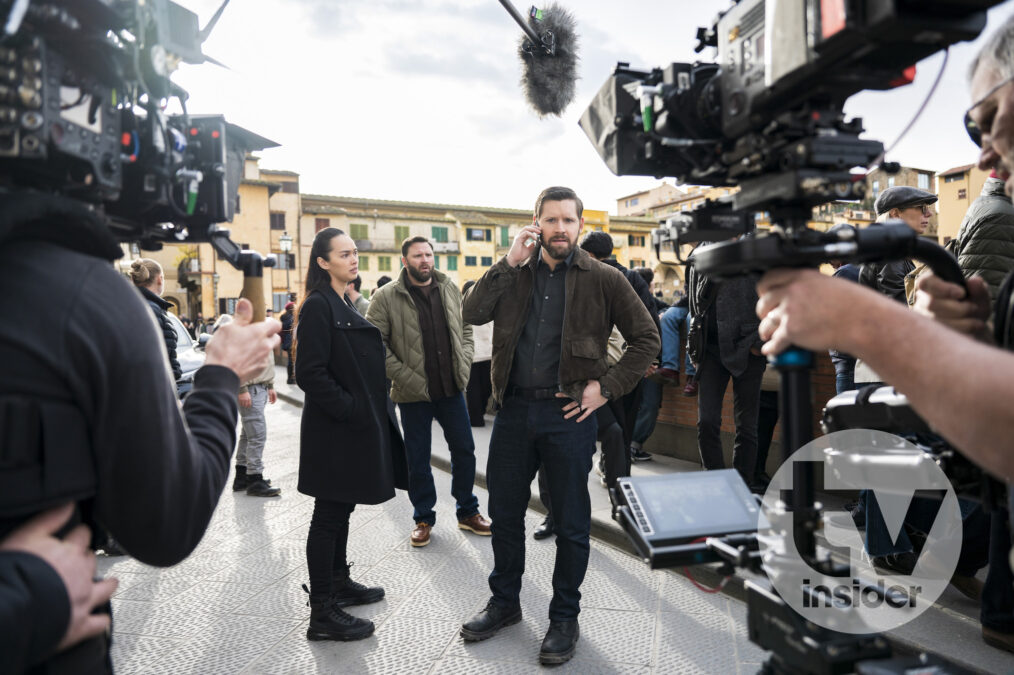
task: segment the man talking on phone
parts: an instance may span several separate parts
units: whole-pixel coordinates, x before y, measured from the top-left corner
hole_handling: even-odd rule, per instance
[[[580,590],[589,559],[590,505],[587,484],[597,433],[595,410],[633,389],[660,348],[659,334],[650,315],[622,273],[592,258],[576,245],[583,227],[582,202],[572,189],[553,186],[543,191],[536,200],[533,222],[519,231],[507,255],[490,268],[463,298],[463,320],[476,326],[494,321],[491,373],[494,401],[499,409],[492,432],[487,469],[494,567],[488,581],[493,594],[485,609],[462,625],[461,636],[468,641],[483,640],[521,620],[520,591],[525,559],[524,520],[530,495],[530,485],[541,463],[549,484],[557,537],[552,599],[549,609],[550,626],[538,655],[542,664],[564,663],[574,655],[578,634]],[[608,338],[615,324],[628,344],[622,359],[610,368],[606,359]]]

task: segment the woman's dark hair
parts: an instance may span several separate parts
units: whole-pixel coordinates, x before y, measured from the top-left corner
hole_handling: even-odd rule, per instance
[[[332,242],[334,238],[345,234],[345,232],[337,228],[329,227],[319,230],[314,238],[311,248],[304,287],[304,293],[303,298],[296,310],[292,328],[292,354],[295,359],[297,350],[296,330],[300,315],[302,306],[313,290],[325,290],[330,284],[330,274],[316,263],[317,257],[327,259],[332,248]]]
[[[376,283],[376,288],[378,289],[382,287],[391,281],[391,277],[386,275],[382,275],[384,276],[379,277]]]

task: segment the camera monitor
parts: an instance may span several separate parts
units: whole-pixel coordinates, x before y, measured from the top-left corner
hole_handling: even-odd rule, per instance
[[[652,476],[626,477],[618,480],[619,498],[626,506],[620,508],[621,522],[640,554],[648,560],[653,568],[673,565],[672,554],[680,554],[675,548],[707,537],[756,532],[759,524],[763,528],[769,527],[756,499],[735,469]],[[684,564],[707,561],[687,559]],[[687,550],[687,554],[692,558],[696,555]]]

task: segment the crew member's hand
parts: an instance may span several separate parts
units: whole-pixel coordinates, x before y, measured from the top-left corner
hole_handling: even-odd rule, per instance
[[[987,342],[993,341],[986,323],[991,315],[991,303],[988,287],[983,279],[977,277],[967,278],[968,294],[958,285],[944,281],[930,272],[919,276],[916,285],[917,292],[914,307],[915,311],[940,322],[957,331]]]
[[[589,380],[582,394],[580,403],[572,400],[562,408],[565,413],[564,418],[569,419],[578,416],[576,422],[584,422],[590,414],[607,403],[609,400],[601,395],[600,384],[597,380]],[[556,398],[569,398],[565,393],[557,393]]]
[[[760,319],[759,334],[766,343],[760,351],[765,355],[776,355],[792,345],[813,350],[841,348],[840,342],[850,311],[863,311],[863,296],[873,293],[855,283],[830,277],[809,269],[776,269],[768,272],[761,278],[757,288],[759,299],[756,310]]]
[[[526,226],[519,231],[507,255],[507,262],[512,267],[516,267],[522,264],[532,256],[535,255],[540,246],[539,239],[541,235],[541,229],[537,224],[533,223]],[[529,246],[526,244],[533,238],[537,240],[533,245]]]
[[[68,504],[40,514],[16,529],[0,542],[0,550],[27,552],[40,558],[56,571],[63,583],[69,597],[71,613],[67,630],[57,649],[61,651],[87,639],[100,635],[110,629],[110,614],[92,614],[93,610],[109,601],[118,584],[115,578],[95,580],[96,562],[94,553],[89,549],[90,537],[89,528],[83,524],[75,527],[62,541],[54,536],[69,520],[73,512],[73,506]]]
[[[267,318],[262,322],[252,323],[253,309],[249,300],[243,298],[237,303],[233,321],[220,327],[206,346],[206,365],[221,365],[229,368],[235,372],[241,381],[246,381],[263,371],[269,363],[273,349],[280,344],[279,332],[281,328],[280,322],[273,318]]]
[[[272,388],[268,390],[268,400],[269,404],[275,404],[277,400],[277,392]]]
[[[238,396],[239,405],[244,408],[250,408],[252,405],[252,398],[250,392],[242,392]]]
[[[646,378],[651,376],[655,374],[658,370],[658,365],[654,364],[649,365],[644,375]]]

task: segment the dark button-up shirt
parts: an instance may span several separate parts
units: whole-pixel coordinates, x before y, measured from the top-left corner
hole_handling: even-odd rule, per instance
[[[517,346],[509,384],[525,388],[553,388],[559,386],[559,372],[565,304],[565,277],[573,259],[573,252],[563,261],[559,262],[553,270],[543,261],[540,253],[540,258],[536,268],[530,309]]]
[[[425,357],[425,370],[430,398],[433,401],[451,396],[457,393],[454,377],[454,368],[449,331],[438,285],[434,282],[426,286],[409,285],[409,290],[417,309]]]

